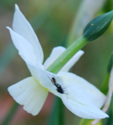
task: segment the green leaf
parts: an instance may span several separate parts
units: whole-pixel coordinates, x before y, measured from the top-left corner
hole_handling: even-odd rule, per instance
[[[109,12],[99,16],[92,20],[86,27],[83,32],[84,37],[89,41],[91,41],[97,38],[103,34],[108,28],[113,18],[113,10]]]

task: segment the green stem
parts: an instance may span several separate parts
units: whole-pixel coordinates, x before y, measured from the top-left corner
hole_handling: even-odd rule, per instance
[[[58,113],[58,117],[59,115],[58,119],[59,123],[58,121],[58,125],[64,125],[65,124],[64,121],[65,121],[64,118],[65,110],[64,112],[65,108],[61,99],[57,97],[59,100],[59,108],[60,106]]]
[[[50,117],[48,124],[49,125],[64,125],[64,113],[65,115],[64,109],[65,109],[63,104],[60,98],[56,97],[55,98],[53,109],[51,114]]]
[[[75,55],[75,53],[85,46],[88,42],[82,35],[81,37],[80,37],[75,41],[67,48],[63,54],[61,54],[61,56],[57,58],[47,70],[54,73],[58,73],[65,64]]]
[[[9,112],[5,118],[5,119],[2,124],[3,125],[9,125],[9,122],[12,118],[17,109],[19,105],[20,104],[18,104],[15,102],[14,102]]]

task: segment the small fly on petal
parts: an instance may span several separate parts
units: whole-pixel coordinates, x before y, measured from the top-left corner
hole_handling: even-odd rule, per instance
[[[62,94],[64,94],[64,90],[62,89],[61,85],[60,85],[57,83],[55,78],[53,77],[52,76],[51,82],[57,87],[57,91]]]

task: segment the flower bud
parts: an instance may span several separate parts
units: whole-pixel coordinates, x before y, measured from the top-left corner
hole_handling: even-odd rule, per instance
[[[83,32],[83,36],[89,41],[91,41],[97,38],[103,34],[108,28],[113,18],[113,10],[109,12],[99,16],[95,18],[90,22],[89,23],[85,28]]]

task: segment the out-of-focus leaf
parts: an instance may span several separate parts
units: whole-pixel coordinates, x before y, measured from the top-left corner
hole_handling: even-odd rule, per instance
[[[93,120],[86,119],[82,119],[82,122],[81,120],[80,125],[91,125],[91,123]],[[102,124],[101,120],[97,125],[102,125]]]
[[[5,8],[7,5],[7,8],[13,9],[12,8],[16,2],[16,0],[0,0],[0,6]]]
[[[107,0],[103,9],[105,13],[106,12],[107,12],[113,9],[113,0]]]
[[[0,77],[2,73],[6,67],[14,57],[17,53],[17,51],[15,47],[14,47],[12,43],[10,43],[5,49],[1,55],[0,60]]]
[[[48,0],[46,4],[43,4],[45,5],[41,7],[41,9],[36,12],[30,19],[30,23],[31,23],[34,30],[35,30],[39,29],[49,16],[54,8],[58,5],[59,2],[51,2],[51,0]]]

